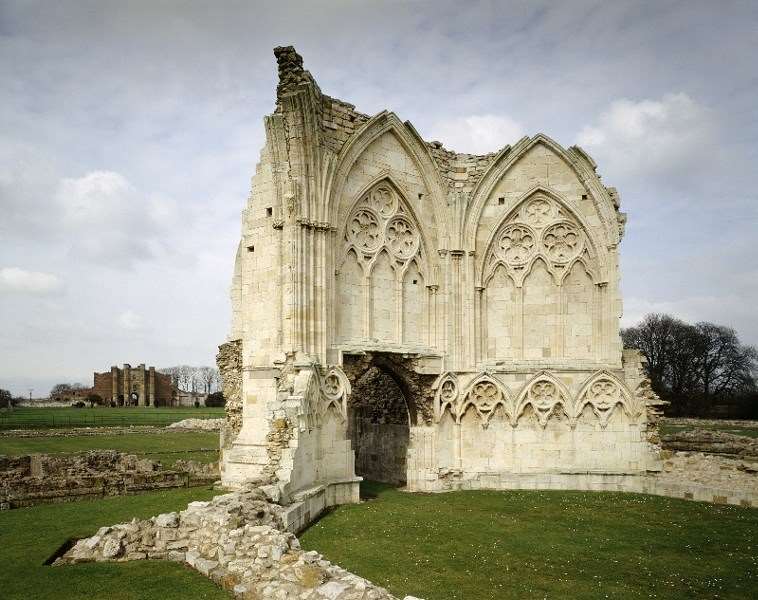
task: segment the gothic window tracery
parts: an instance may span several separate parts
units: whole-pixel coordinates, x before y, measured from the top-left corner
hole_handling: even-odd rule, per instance
[[[580,417],[585,407],[589,405],[598,419],[602,428],[606,427],[612,414],[617,406],[621,406],[627,415],[634,417],[636,412],[634,404],[620,382],[605,372],[599,372],[584,387],[580,394],[575,416],[576,420]]]
[[[521,396],[516,414],[516,421],[524,415],[526,409],[530,406],[540,426],[545,428],[549,419],[555,414],[570,416],[569,399],[557,382],[547,375],[540,375],[530,382]]]
[[[349,217],[345,235],[345,256],[352,247],[359,251],[360,261],[369,266],[373,258],[385,248],[392,258],[394,268],[404,270],[413,258],[421,258],[423,253],[420,232],[393,186],[387,180],[379,183],[361,197]]]
[[[350,212],[345,226],[337,268],[338,284],[338,299],[335,315],[338,326],[337,337],[344,342],[366,340],[380,344],[401,344],[413,346],[422,346],[428,343],[424,326],[428,292],[424,284],[427,280],[426,255],[419,226],[405,200],[388,177],[378,182],[360,196]],[[358,264],[360,274],[355,273],[353,262]]]
[[[557,201],[544,193],[537,193],[523,202],[519,208],[506,220],[500,226],[494,237],[486,256],[484,276],[487,280],[499,265],[503,265],[514,280],[521,283],[536,259],[542,258],[546,264],[547,268],[558,284],[566,272],[566,266],[579,259],[583,262],[589,273],[593,273],[594,260],[586,232],[576,219]]]
[[[459,422],[470,406],[473,406],[481,421],[482,427],[487,428],[492,417],[500,406],[506,414],[509,413],[508,400],[507,396],[503,393],[503,388],[499,385],[489,376],[485,376],[475,381],[466,394],[463,402],[458,411],[458,416]]]

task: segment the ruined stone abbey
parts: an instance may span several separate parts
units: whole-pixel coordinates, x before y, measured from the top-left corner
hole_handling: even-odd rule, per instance
[[[618,328],[622,309],[618,255],[625,220],[616,190],[602,184],[594,162],[579,146],[565,149],[543,134],[527,137],[488,155],[460,154],[421,138],[412,125],[387,110],[371,117],[321,91],[293,47],[276,48],[279,73],[275,112],[265,118],[266,141],[242,218],[242,232],[231,290],[233,317],[230,340],[219,349],[229,416],[222,440],[222,479],[231,488],[249,479],[276,480],[286,496],[330,504],[356,500],[359,477],[406,485],[410,491],[482,488],[626,489],[635,478],[658,468],[655,398],[645,378],[639,353],[622,349]]]

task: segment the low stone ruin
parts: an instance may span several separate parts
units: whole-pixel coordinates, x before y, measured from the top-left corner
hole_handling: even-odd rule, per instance
[[[189,418],[171,424],[167,426],[167,429],[173,430],[218,431],[222,428],[224,422],[223,418],[214,419],[202,418]]]
[[[219,477],[217,464],[205,464],[192,461],[176,461],[175,468],[164,470],[159,462],[115,451],[93,451],[71,455],[35,454],[20,456],[0,456],[0,509],[8,509],[44,503],[65,502],[95,497],[131,494],[151,490],[212,484]]]
[[[664,450],[660,453],[663,460],[663,471],[657,476],[661,482],[675,483],[712,489],[725,489],[734,492],[742,492],[746,496],[756,497],[758,493],[758,462],[727,457],[699,452],[685,452]]]
[[[391,600],[396,598],[385,590],[329,562],[316,552],[302,550],[295,535],[285,530],[282,516],[286,509],[274,501],[277,495],[273,486],[250,486],[240,491],[221,495],[208,502],[191,502],[184,511],[162,514],[147,520],[138,520],[102,528],[93,536],[79,541],[53,564],[58,565],[96,561],[124,561],[142,559],[162,559],[185,563],[233,593],[236,598],[252,599],[353,600]],[[415,600],[409,596],[404,600]]]
[[[754,458],[758,461],[758,439],[722,431],[717,431],[706,429],[696,428],[692,430],[673,433],[663,436],[663,447],[669,450],[703,452],[717,454],[725,454],[748,458]]]

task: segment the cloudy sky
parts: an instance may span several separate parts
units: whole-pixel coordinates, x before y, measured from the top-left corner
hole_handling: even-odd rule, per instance
[[[758,345],[758,194],[754,179],[758,169],[758,2],[708,1],[420,2],[107,2],[12,2],[0,0],[0,387],[41,396],[58,381],[91,382],[91,373],[116,363],[211,364],[229,325],[228,291],[240,217],[263,138],[262,116],[273,110],[276,68],[272,48],[294,44],[325,93],[350,101],[369,115],[389,107],[423,134],[463,153],[492,151],[525,135],[544,132],[566,146],[579,142],[596,160],[605,184],[618,187],[629,222],[621,253],[626,325],[650,311],[666,311],[688,320],[710,320],[735,327],[744,340]]]

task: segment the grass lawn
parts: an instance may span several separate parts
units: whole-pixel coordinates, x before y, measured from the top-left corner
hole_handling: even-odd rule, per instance
[[[300,536],[303,548],[321,551],[328,559],[388,589],[401,598],[405,593],[430,600],[489,600],[535,598],[580,599],[613,598],[726,598],[741,599],[758,597],[758,510],[631,494],[527,491],[501,492],[476,491],[441,494],[407,494],[382,485],[368,483],[363,490],[377,497],[360,505],[342,506],[327,515]]]
[[[177,459],[190,459],[205,462],[218,461],[219,432],[177,432],[173,433],[107,435],[60,437],[39,437],[29,438],[9,436],[0,436],[0,454],[11,455],[18,455],[34,453],[72,453],[93,450],[116,450],[141,455],[154,460],[161,460],[164,467],[168,467]],[[199,449],[211,449],[204,452],[198,452]]]
[[[12,410],[0,409],[0,429],[36,429],[54,427],[128,426],[133,425],[165,425],[188,418],[221,418],[224,414],[224,408],[167,408],[141,407],[119,408],[97,407],[93,408],[17,408]]]
[[[717,431],[754,438],[758,438],[758,428],[754,427],[737,427],[726,425],[713,424],[683,425],[675,425],[664,423],[661,424],[661,434],[668,434],[679,433],[685,431],[691,431],[695,429],[701,429]]]
[[[138,561],[126,563],[93,563],[61,567],[43,566],[44,561],[70,537],[85,537],[94,533],[99,527],[127,521],[134,517],[144,518],[163,512],[182,509],[192,500],[206,500],[218,493],[205,488],[192,488],[152,492],[134,496],[115,497],[92,501],[83,501],[65,504],[46,505],[0,512],[0,597],[4,600],[47,600],[86,599],[145,600],[230,599],[229,595],[200,574],[182,565],[161,561]]]

